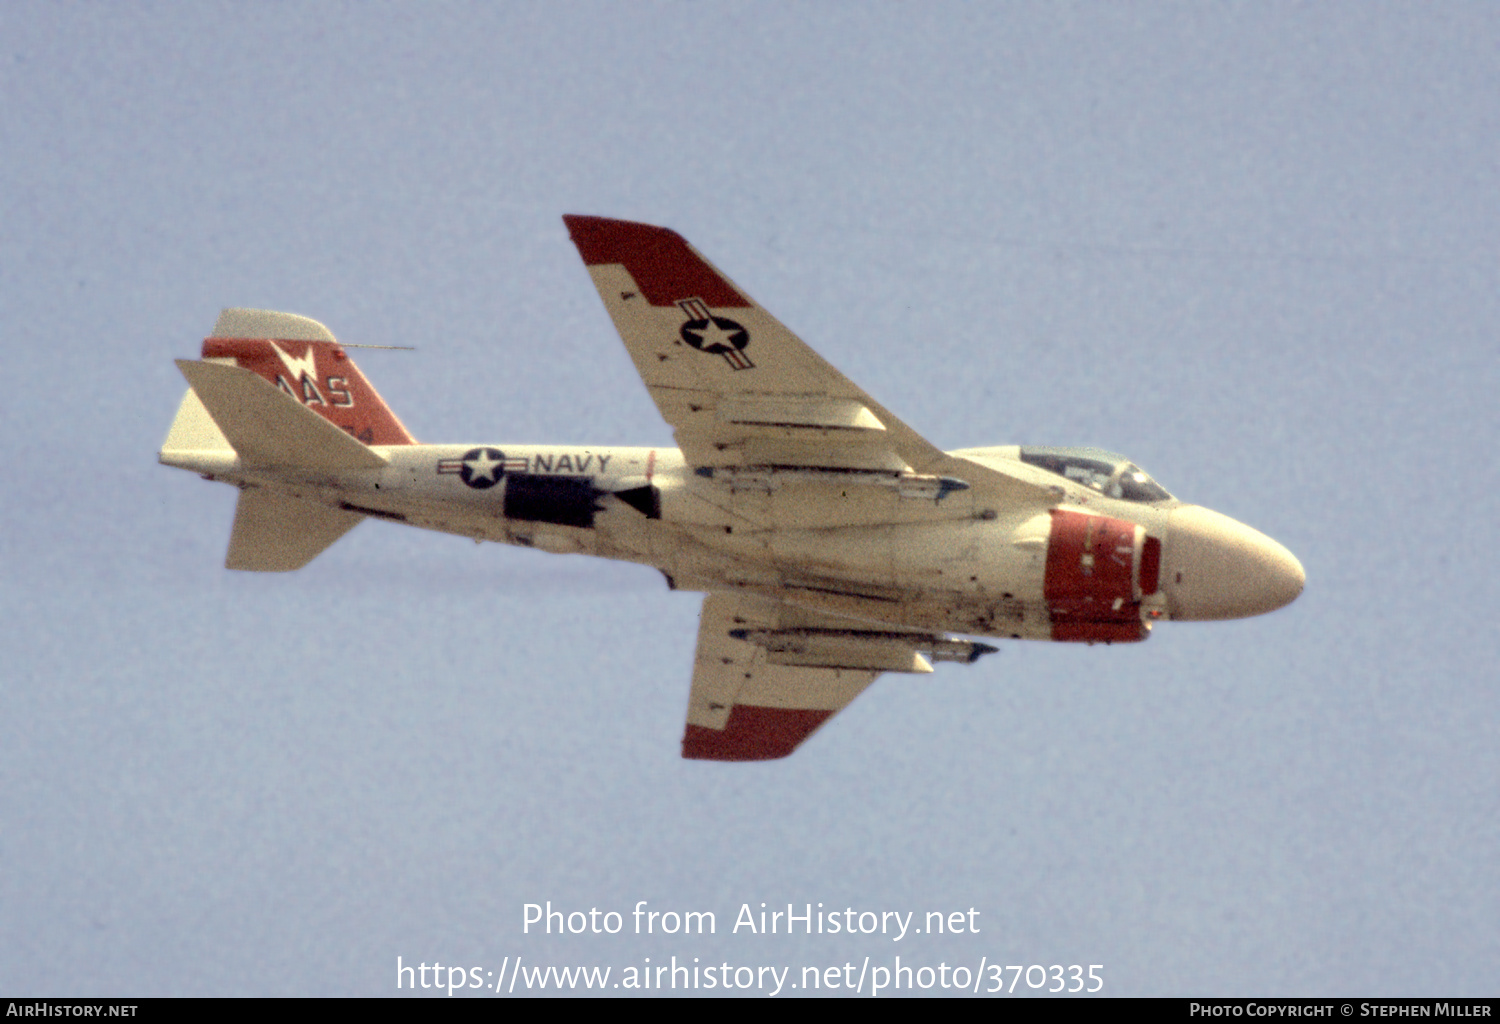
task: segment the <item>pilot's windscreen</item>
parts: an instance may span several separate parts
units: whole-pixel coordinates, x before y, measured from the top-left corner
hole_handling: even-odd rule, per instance
[[[1066,448],[1024,447],[1020,449],[1020,459],[1113,498],[1127,501],[1147,503],[1172,499],[1171,495],[1141,469],[1121,456],[1091,448]]]
[[[1123,500],[1135,502],[1153,502],[1171,499],[1171,495],[1146,473],[1133,464],[1126,463],[1114,485],[1114,489],[1118,491],[1117,496]]]

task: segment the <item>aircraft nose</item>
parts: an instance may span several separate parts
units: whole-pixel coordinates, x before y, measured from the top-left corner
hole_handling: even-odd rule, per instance
[[[1201,506],[1176,507],[1170,514],[1163,552],[1162,578],[1170,617],[1177,620],[1214,620],[1247,617],[1269,612],[1288,604],[1302,592],[1306,575],[1300,562],[1281,544],[1240,522]]]

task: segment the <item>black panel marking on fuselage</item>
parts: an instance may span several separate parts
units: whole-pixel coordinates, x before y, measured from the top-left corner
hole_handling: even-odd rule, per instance
[[[617,498],[639,511],[649,519],[657,520],[661,519],[661,494],[659,489],[650,484],[621,491],[612,492]]]
[[[539,522],[587,529],[593,527],[596,514],[602,510],[598,500],[606,493],[597,488],[591,477],[506,473],[503,513],[508,520]]]

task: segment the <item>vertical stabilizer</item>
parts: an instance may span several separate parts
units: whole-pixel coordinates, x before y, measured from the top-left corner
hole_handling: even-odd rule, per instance
[[[417,443],[323,324],[305,317],[265,310],[227,309],[222,312],[211,336],[203,342],[202,358],[217,362],[230,361],[256,374],[366,445],[403,445]]]

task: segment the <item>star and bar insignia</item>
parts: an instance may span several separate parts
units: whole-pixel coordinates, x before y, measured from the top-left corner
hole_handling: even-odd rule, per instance
[[[697,350],[712,354],[722,355],[733,370],[751,369],[754,365],[744,352],[749,343],[749,332],[736,321],[712,314],[705,302],[697,298],[679,300],[678,305],[688,319],[679,330],[682,340]]]
[[[490,447],[478,447],[468,451],[461,458],[440,460],[437,466],[438,474],[458,474],[463,483],[472,488],[482,490],[498,485],[506,472],[525,472],[530,461],[525,457],[508,458],[498,449]]]

